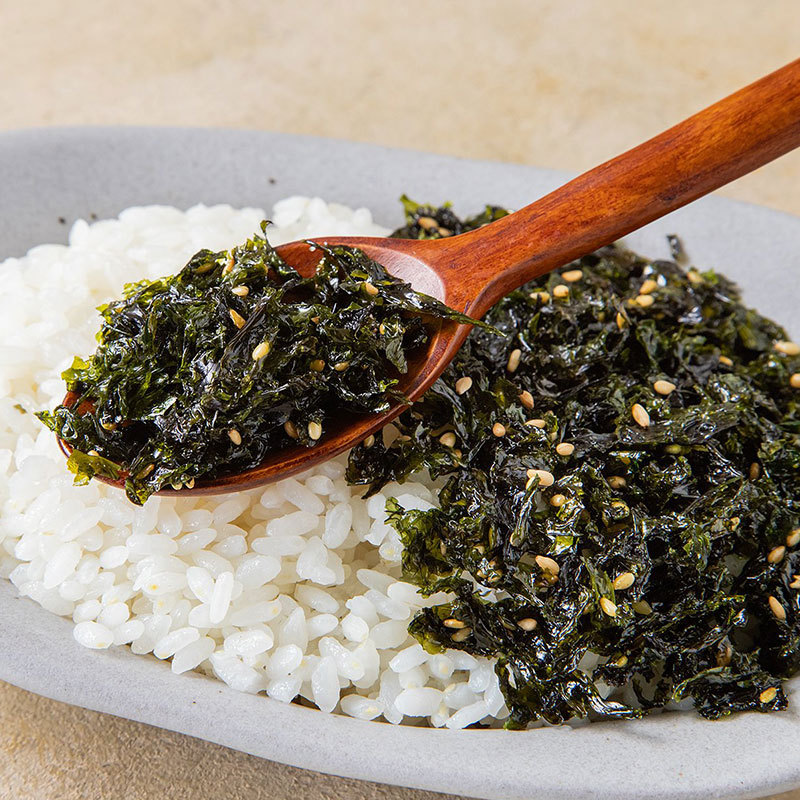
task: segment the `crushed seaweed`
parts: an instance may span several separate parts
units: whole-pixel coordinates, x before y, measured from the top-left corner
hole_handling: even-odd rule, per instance
[[[199,251],[176,276],[126,286],[123,299],[99,307],[103,321],[95,354],[87,359],[77,357],[63,376],[70,394],[53,412],[39,412],[38,418],[74,449],[67,463],[79,484],[97,475],[124,480],[128,498],[139,505],[160,488],[185,485],[207,476],[255,467],[271,452],[293,445],[316,446],[329,419],[341,413],[377,413],[404,399],[397,387],[399,376],[407,370],[407,357],[428,342],[428,322],[434,318],[472,321],[395,278],[361,252],[352,248],[318,246],[322,257],[313,277],[303,278],[279,256],[266,239],[266,222],[260,235],[227,252]]]
[[[496,305],[483,320],[507,335],[503,338],[476,328],[442,378],[395,423],[404,437],[351,450],[348,480],[368,484],[370,494],[423,468],[444,482],[437,509],[407,511],[389,500],[389,518],[402,538],[404,575],[427,595],[446,589],[455,600],[419,612],[409,629],[429,652],[450,648],[497,659],[496,671],[510,711],[507,727],[520,728],[538,719],[557,724],[577,716],[635,717],[674,702],[690,701],[702,716],[713,719],[741,710],[776,711],[788,704],[781,683],[800,667],[800,506],[800,419],[798,412],[800,353],[779,326],[742,304],[735,284],[718,273],[684,269],[674,261],[645,259],[619,246],[609,246],[514,292]],[[420,206],[404,198],[407,220],[393,236],[427,238],[460,233],[505,213],[491,207],[478,221],[461,222],[448,207]],[[677,237],[669,237],[674,259],[686,259]],[[617,689],[610,698],[597,687]]]

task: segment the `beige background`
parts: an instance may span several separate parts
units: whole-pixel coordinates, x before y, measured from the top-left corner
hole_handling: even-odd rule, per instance
[[[746,83],[800,55],[800,10],[797,0],[509,0],[415,0],[239,1],[150,0],[128,3],[93,0],[0,0],[0,127],[6,129],[55,124],[161,124],[234,126],[326,135],[454,154],[581,170],[616,154]],[[0,797],[38,800],[196,798],[430,800],[443,796],[322,776],[267,762],[175,734],[73,708],[0,684]],[[731,185],[721,193],[800,214],[800,151]],[[800,791],[783,797],[800,800]]]

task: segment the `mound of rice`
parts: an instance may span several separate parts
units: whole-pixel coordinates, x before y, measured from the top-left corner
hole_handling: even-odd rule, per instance
[[[275,222],[269,237],[275,243],[322,235],[386,235],[367,211],[313,199],[293,197],[277,203],[270,217],[262,209],[196,206],[186,211],[157,206],[126,209],[117,220],[74,223],[67,246],[43,245],[1,265],[4,283],[0,308],[0,575],[49,611],[73,619],[75,640],[92,649],[129,645],[133,652],[170,660],[174,673],[197,669],[241,691],[266,694],[285,703],[301,696],[321,709],[355,717],[457,728],[508,716],[491,661],[455,651],[430,656],[407,633],[407,624],[420,606],[442,602],[442,595],[426,599],[400,578],[401,542],[385,521],[385,501],[394,495],[404,508],[430,508],[435,499],[429,477],[390,487],[366,501],[343,480],[346,457],[328,462],[302,475],[259,490],[207,498],[151,498],[143,508],[135,507],[119,492],[98,483],[76,488],[52,436],[31,413],[57,404],[65,394],[60,375],[75,355],[93,352],[99,319],[94,307],[120,294],[123,283],[174,273],[198,248],[224,249],[247,239],[267,215]]]

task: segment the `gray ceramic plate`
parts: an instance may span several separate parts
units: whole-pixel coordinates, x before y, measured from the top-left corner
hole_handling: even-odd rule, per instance
[[[670,713],[635,722],[543,729],[526,732],[433,730],[359,721],[235,692],[220,683],[196,674],[174,676],[166,663],[133,655],[125,648],[99,652],[82,649],[72,639],[70,623],[17,596],[11,584],[0,580],[0,678],[49,697],[182,732],[277,761],[341,775],[491,799],[755,797],[800,786],[800,699],[795,681],[788,711],[773,715],[744,714],[712,724],[691,713]],[[372,208],[378,221],[392,227],[401,217],[396,199],[402,192],[433,202],[453,199],[457,210],[474,211],[488,201],[519,208],[564,181],[564,174],[527,167],[471,161],[351,143],[256,132],[183,129],[112,128],[29,131],[0,135],[0,257],[23,254],[33,244],[64,241],[70,223],[79,217],[110,217],[131,204],[166,203],[185,208],[198,202],[269,207],[275,200],[297,192]],[[800,219],[764,209],[714,198],[699,202],[628,238],[634,247],[651,256],[666,256],[665,234],[678,231],[696,265],[721,268],[744,286],[748,302],[791,327],[800,296]]]

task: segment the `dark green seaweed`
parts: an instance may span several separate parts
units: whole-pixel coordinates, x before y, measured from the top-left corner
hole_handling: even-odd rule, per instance
[[[672,261],[651,261],[613,245],[516,291],[496,305],[483,320],[506,334],[505,339],[475,328],[446,374],[396,422],[404,438],[351,451],[348,479],[370,484],[370,492],[423,468],[446,480],[434,511],[405,511],[390,500],[390,519],[402,537],[404,575],[427,594],[450,589],[456,600],[419,612],[409,630],[430,652],[449,647],[497,659],[496,670],[511,713],[507,727],[522,727],[537,719],[555,723],[582,716],[633,717],[688,697],[702,716],[716,718],[740,710],[776,711],[787,706],[781,682],[799,669],[800,530],[800,419],[797,414],[800,361],[781,327],[742,305],[737,287],[717,273],[683,269]],[[393,235],[433,237],[470,229],[447,208],[422,207],[406,200],[407,224]],[[594,688],[597,680],[626,689],[607,701]],[[631,411],[638,403],[649,413],[649,426],[636,421]],[[527,477],[531,468],[552,473],[554,484]],[[662,395],[653,388],[657,380],[673,383],[675,390]],[[597,666],[580,667],[587,652],[600,656]],[[515,349],[521,351],[517,370],[506,368]],[[459,394],[457,380],[471,377],[472,387]],[[673,256],[684,259],[679,241],[671,236]],[[572,269],[583,273],[567,284],[561,275]],[[552,290],[561,284],[570,289],[565,299]]]
[[[435,317],[471,321],[385,272],[384,268],[353,248],[319,246],[322,257],[314,277],[304,278],[280,258],[264,236],[257,236],[229,252],[199,251],[176,276],[128,285],[123,298],[99,308],[103,321],[95,354],[86,360],[79,358],[63,374],[71,399],[38,417],[74,450],[67,464],[81,483],[97,475],[125,479],[127,496],[139,504],[168,484],[178,487],[202,477],[259,465],[270,452],[295,444],[314,446],[330,418],[342,412],[375,413],[404,398],[397,388],[398,376],[407,370],[407,355],[423,346],[429,337],[426,321]]]

